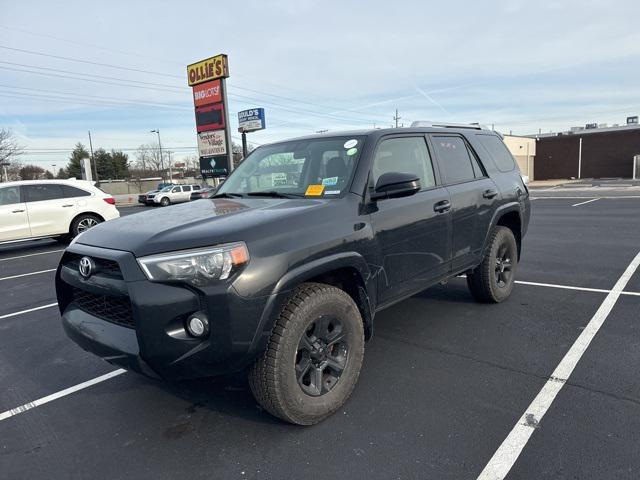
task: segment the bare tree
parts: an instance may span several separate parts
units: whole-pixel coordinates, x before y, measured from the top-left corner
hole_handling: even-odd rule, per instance
[[[15,159],[23,153],[23,148],[17,141],[11,130],[3,128],[0,131],[0,163],[10,163],[10,165],[0,168],[0,180],[2,180],[2,173],[6,172],[6,180],[20,180],[19,172],[22,165]]]
[[[22,154],[24,150],[22,146],[18,143],[12,131],[9,129],[2,128],[0,131],[0,162],[10,162],[16,157]]]
[[[162,150],[162,160],[160,154],[160,146],[156,143],[154,144],[142,144],[137,150],[135,154],[136,160],[135,164],[136,168],[154,175],[161,174],[163,169],[168,170],[170,161],[172,161],[173,152],[168,150]]]

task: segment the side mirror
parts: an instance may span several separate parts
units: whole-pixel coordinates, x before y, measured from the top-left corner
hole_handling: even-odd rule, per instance
[[[374,191],[371,195],[371,200],[376,200],[390,198],[396,198],[410,196],[420,191],[421,187],[419,178],[415,174],[396,172],[389,172],[381,175],[378,179]]]

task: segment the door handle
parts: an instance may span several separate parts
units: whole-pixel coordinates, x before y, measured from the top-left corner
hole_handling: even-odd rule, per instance
[[[443,200],[434,204],[433,208],[435,212],[442,213],[446,212],[446,211],[450,210],[451,206],[451,202],[447,200]]]
[[[498,195],[498,191],[494,189],[488,189],[483,192],[483,198],[487,199],[491,199],[497,196]]]
[[[71,207],[75,206],[72,204],[66,204],[61,206],[64,208]]]
[[[25,211],[24,209],[16,209],[18,210],[13,210],[12,213],[21,213]]]

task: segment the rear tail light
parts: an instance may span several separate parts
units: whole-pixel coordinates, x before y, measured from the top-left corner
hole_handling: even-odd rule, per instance
[[[115,199],[111,197],[103,198],[103,200],[107,203],[111,205],[115,205]]]

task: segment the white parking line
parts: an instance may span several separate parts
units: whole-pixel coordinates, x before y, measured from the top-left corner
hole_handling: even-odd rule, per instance
[[[33,272],[11,276],[0,278],[0,281],[4,280],[8,280],[28,276],[45,273],[56,271],[56,269],[46,269],[48,270],[36,271],[38,272]]]
[[[592,199],[578,203],[572,205],[570,206],[574,207],[582,205],[596,201],[600,199],[601,198],[596,198]]]
[[[58,303],[54,303],[46,305],[45,305],[29,309],[11,313],[10,314],[0,315],[0,320],[32,312],[44,309],[53,307],[58,305]]]
[[[19,256],[4,258],[0,258],[0,262],[19,259],[34,256],[43,255],[62,252],[64,251],[64,249],[60,249],[58,250],[49,251],[45,252],[42,252],[30,254]]]
[[[526,410],[480,474],[477,480],[500,480],[505,478],[518,458],[536,428],[560,391],[569,378],[575,367],[613,308],[622,292],[640,264],[640,253],[638,253],[621,276],[575,342],[561,361],[536,397]]]
[[[610,293],[611,290],[604,289],[600,289],[584,287],[579,287],[564,285],[544,283],[524,281],[520,281],[516,280],[515,283],[524,285],[563,289],[580,291],[602,293]],[[624,291],[620,292],[621,295],[636,296],[640,296],[640,292],[635,292]]]
[[[4,412],[0,414],[0,421],[4,420],[55,400],[110,379],[126,372],[124,369],[119,369],[60,391],[25,404]]]

